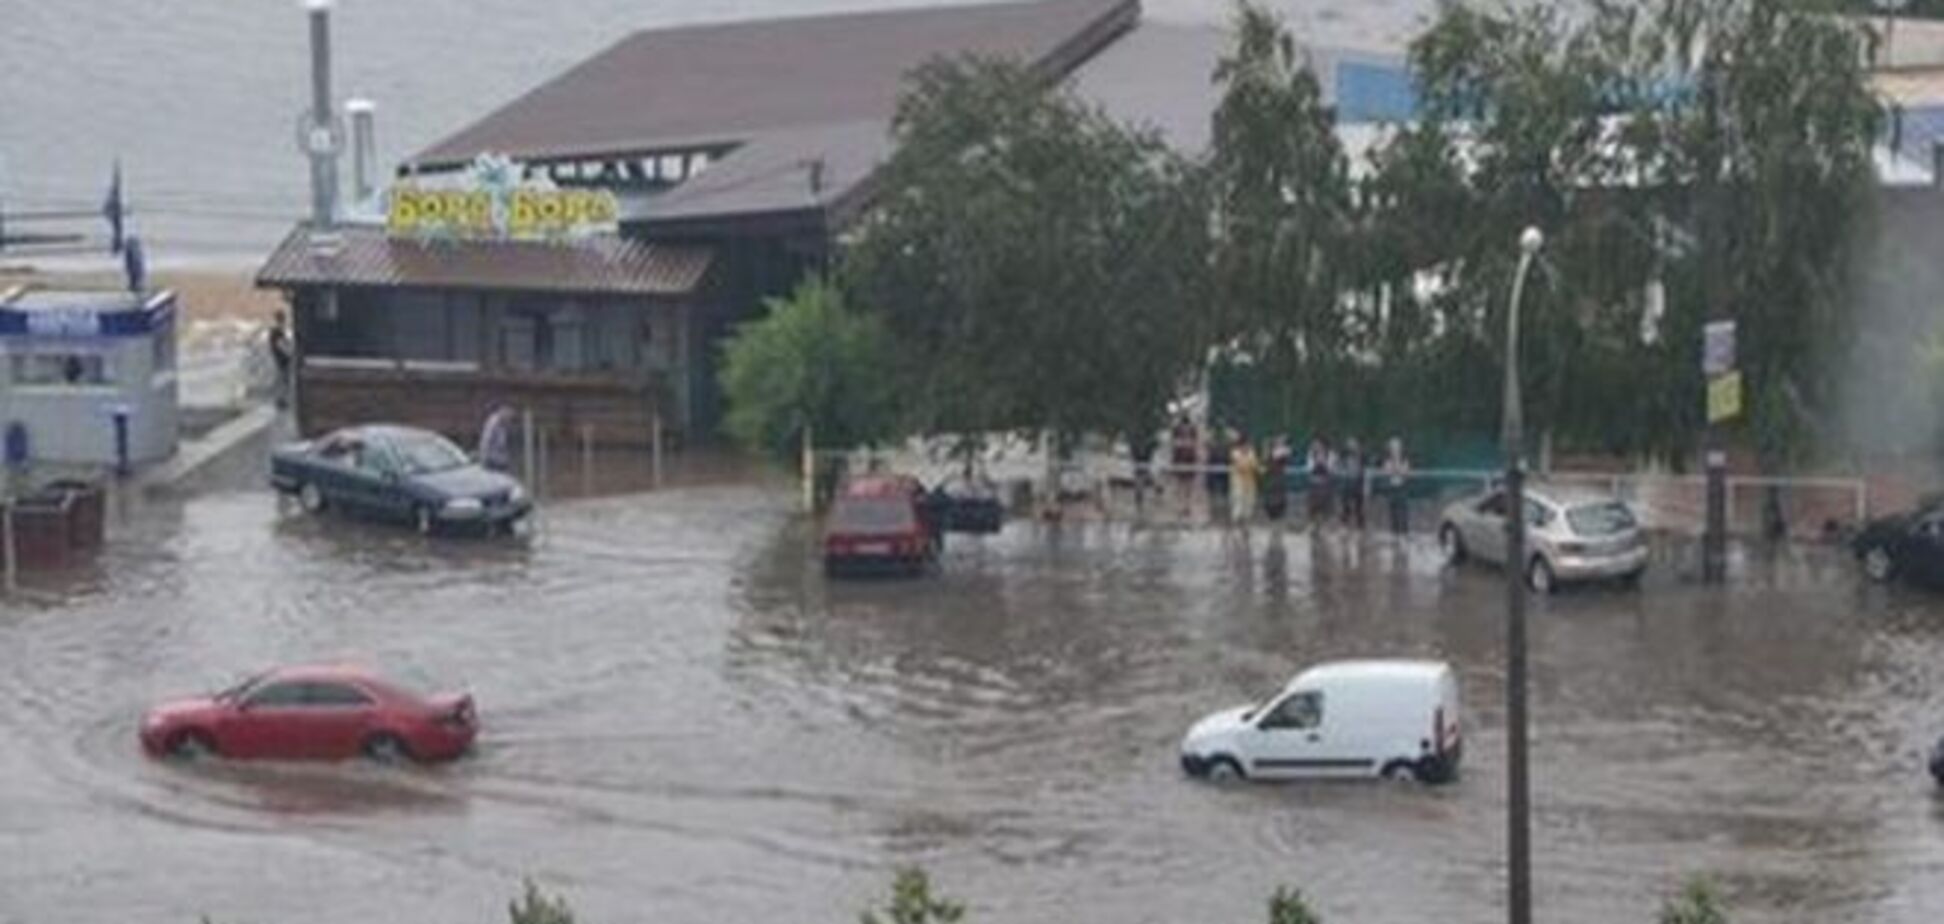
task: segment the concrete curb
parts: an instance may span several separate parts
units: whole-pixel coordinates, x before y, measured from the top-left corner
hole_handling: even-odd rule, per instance
[[[135,487],[146,494],[160,494],[176,491],[185,482],[197,474],[206,470],[240,448],[261,437],[273,427],[280,415],[274,407],[266,404],[256,406],[211,430],[200,439],[183,443],[173,457],[160,466],[137,477]]]

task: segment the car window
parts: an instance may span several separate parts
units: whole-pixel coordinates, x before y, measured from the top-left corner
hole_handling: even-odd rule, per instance
[[[332,707],[361,706],[372,704],[371,698],[355,687],[347,684],[326,682],[315,682],[307,685],[306,702],[312,705]]]
[[[1319,691],[1308,691],[1292,694],[1286,698],[1264,717],[1260,727],[1266,729],[1305,729],[1317,727],[1320,723],[1323,713],[1323,694]]]
[[[1493,516],[1503,516],[1506,506],[1506,496],[1500,493],[1494,493],[1478,504],[1478,511],[1482,514]]]
[[[1543,504],[1528,498],[1525,502],[1526,520],[1529,526],[1536,527],[1543,527],[1549,524],[1554,516],[1553,512]]]
[[[305,684],[285,682],[267,684],[251,692],[244,702],[244,706],[251,709],[266,708],[288,708],[304,705],[306,698]]]
[[[880,498],[845,498],[839,500],[832,511],[831,526],[837,530],[885,532],[910,530],[915,526],[912,504],[906,499],[884,497]]]
[[[397,465],[392,453],[381,443],[366,442],[361,445],[357,451],[354,464],[361,470],[381,475],[397,471]]]
[[[1581,535],[1594,537],[1612,535],[1634,528],[1637,522],[1626,505],[1616,501],[1580,505],[1567,510],[1566,519],[1574,532]]]
[[[449,470],[467,465],[471,461],[465,452],[449,441],[434,433],[400,435],[392,442],[400,470],[409,475],[423,474]]]

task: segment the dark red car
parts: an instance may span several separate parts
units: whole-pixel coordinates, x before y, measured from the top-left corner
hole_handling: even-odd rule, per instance
[[[363,755],[382,762],[450,760],[464,754],[478,733],[474,700],[466,693],[420,697],[359,668],[340,666],[288,667],[260,674],[212,696],[166,702],[150,710],[141,722],[140,737],[144,749],[155,756],[188,757],[211,755],[237,759],[340,760]]]
[[[940,551],[941,534],[937,516],[922,485],[910,477],[868,477],[849,483],[834,501],[825,526],[823,550],[826,573],[835,574],[900,572],[911,573],[921,572],[934,564]]]

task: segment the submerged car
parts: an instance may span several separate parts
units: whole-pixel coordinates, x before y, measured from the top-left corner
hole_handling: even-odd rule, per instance
[[[958,477],[944,482],[933,493],[943,495],[944,525],[948,531],[977,534],[999,533],[1004,527],[1005,511],[996,485],[987,479],[974,477]]]
[[[829,513],[823,539],[823,555],[826,572],[835,575],[871,573],[922,573],[935,563],[942,549],[942,513],[932,497],[915,479],[900,477],[870,477],[850,483],[836,498]]]
[[[524,486],[511,476],[485,468],[444,437],[426,430],[394,425],[367,425],[340,429],[317,439],[285,445],[273,451],[270,482],[277,491],[295,498],[305,511],[315,513],[331,508],[370,518],[411,524],[422,534],[461,528],[482,529],[489,532],[510,529],[532,510]]]
[[[1327,663],[1305,670],[1264,702],[1216,711],[1193,725],[1180,744],[1180,762],[1187,775],[1213,780],[1366,777],[1441,783],[1455,778],[1462,755],[1458,685],[1452,667],[1443,661],[1364,660]]]
[[[145,751],[157,757],[192,758],[211,755],[234,759],[341,760],[363,756],[382,762],[451,760],[463,754],[475,740],[478,722],[472,696],[460,692],[422,697],[362,669],[345,666],[297,666],[261,673],[214,695],[162,702],[143,717],[138,736]]]
[[[1540,483],[1525,488],[1527,547],[1523,562],[1506,562],[1506,509],[1510,498],[1498,488],[1451,505],[1444,512],[1438,535],[1446,560],[1454,565],[1472,559],[1520,569],[1532,590],[1547,594],[1562,583],[1614,579],[1635,585],[1648,565],[1648,548],[1637,520],[1624,502],[1602,492]]]
[[[1851,545],[1867,576],[1881,583],[1900,578],[1933,588],[1944,588],[1944,504],[1929,504],[1918,509],[1872,520],[1852,540]]]

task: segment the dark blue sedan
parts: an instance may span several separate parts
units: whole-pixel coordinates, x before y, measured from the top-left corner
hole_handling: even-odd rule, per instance
[[[295,497],[305,511],[315,513],[329,508],[371,518],[411,524],[423,534],[460,527],[491,532],[509,529],[532,509],[521,483],[508,475],[483,468],[452,443],[436,433],[403,426],[369,425],[341,429],[317,439],[284,445],[272,453],[271,483],[280,493]]]

